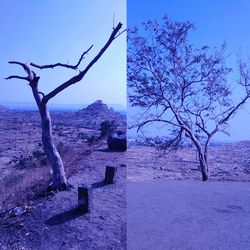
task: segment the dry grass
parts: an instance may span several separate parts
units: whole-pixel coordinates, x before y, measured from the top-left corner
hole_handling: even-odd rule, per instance
[[[50,165],[44,156],[37,151],[33,151],[29,156],[25,157],[21,157],[16,163],[16,171],[4,178],[3,182],[0,187],[0,213],[15,207],[19,206],[23,207],[28,204],[34,199],[42,196],[46,195],[47,188],[52,180],[51,177],[52,177]],[[83,159],[85,157],[93,151],[93,146],[88,146],[86,145],[79,148],[70,149],[61,143],[58,148],[65,166],[66,177],[68,178],[79,171],[81,167],[79,163],[79,159]]]
[[[33,199],[44,193],[45,190],[51,180],[50,176],[49,167],[47,166],[42,166],[42,167],[30,170],[27,170],[21,173],[17,173],[6,178],[1,186],[0,190],[1,194],[0,199],[0,211],[4,211],[17,206],[23,206]]]

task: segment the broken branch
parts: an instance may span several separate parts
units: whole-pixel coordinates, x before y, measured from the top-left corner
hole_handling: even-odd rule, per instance
[[[28,77],[24,77],[16,75],[12,75],[4,79],[6,80],[15,79],[19,79],[29,81]]]
[[[30,69],[28,65],[30,65],[30,63],[29,62],[25,64],[26,63],[23,63],[15,61],[10,61],[7,63],[12,64],[16,64],[22,66],[25,71],[26,73],[27,71],[28,77],[25,79],[22,76],[21,78],[19,77],[16,79],[20,79],[27,80],[31,82],[34,78],[35,77],[36,77],[35,73]]]
[[[34,63],[30,63],[31,66],[41,69],[48,69],[56,67],[61,67],[70,68],[76,70],[80,64],[82,60],[83,60],[85,55],[92,49],[93,45],[91,45],[89,49],[83,52],[81,56],[76,65],[72,65],[59,63],[47,65],[39,65]]]
[[[52,98],[59,93],[71,85],[76,83],[82,80],[85,75],[93,65],[97,62],[107,49],[116,37],[117,33],[118,33],[122,26],[122,25],[120,22],[112,32],[108,40],[101,50],[99,52],[94,58],[86,67],[86,68],[77,75],[73,77],[59,86],[49,93],[43,97],[43,102],[46,103]]]

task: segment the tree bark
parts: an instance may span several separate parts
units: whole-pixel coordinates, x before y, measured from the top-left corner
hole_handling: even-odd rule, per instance
[[[200,169],[202,174],[202,179],[203,181],[207,181],[208,179],[208,165],[203,154],[200,152],[198,152],[199,156]]]
[[[39,108],[42,122],[42,141],[44,149],[45,152],[48,158],[52,168],[53,174],[53,180],[52,187],[50,187],[54,190],[62,190],[67,188],[67,181],[65,176],[64,167],[62,160],[55,145],[52,134],[52,129],[50,115],[46,104],[42,103],[41,104]]]
[[[32,89],[33,95],[36,101],[37,107],[38,107],[41,119],[42,136],[42,140],[43,146],[45,153],[48,158],[51,165],[52,171],[53,173],[52,184],[49,189],[56,190],[63,190],[67,188],[68,186],[64,170],[64,166],[61,158],[55,145],[52,134],[52,128],[50,114],[47,105],[42,99],[38,90],[38,85],[39,77],[34,77],[34,78],[30,83],[30,85]]]
[[[208,172],[207,155],[207,150],[203,153],[202,147],[199,141],[197,140],[196,139],[190,131],[189,139],[190,138],[196,147],[199,159],[200,169],[202,175],[202,179],[203,181],[207,181],[208,179]]]

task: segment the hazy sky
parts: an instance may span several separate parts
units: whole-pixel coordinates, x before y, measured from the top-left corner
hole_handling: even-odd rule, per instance
[[[2,0],[0,11],[0,28],[1,38],[0,43],[1,47],[0,52],[0,102],[33,102],[31,90],[26,82],[18,80],[3,80],[4,77],[13,74],[26,75],[17,65],[8,65],[7,61],[14,60],[24,62],[31,61],[38,64],[49,64],[58,62],[75,64],[78,60],[82,52],[86,50],[93,44],[95,45],[82,63],[81,70],[91,60],[105,43],[112,32],[113,22],[113,13],[115,13],[115,24],[117,25],[119,21],[123,23],[123,28],[126,28],[126,1],[122,0],[76,0],[72,1],[64,0],[44,0],[40,1],[24,0]],[[117,38],[114,42],[108,49],[100,60],[93,67],[81,82],[67,89],[54,98],[51,102],[62,104],[68,104],[89,103],[101,98],[106,103],[114,103],[126,105],[126,33]],[[36,74],[40,76],[40,90],[46,93],[76,74],[78,72],[68,69],[54,68],[56,69],[43,71],[35,69]]]
[[[241,48],[242,55],[250,55],[250,33],[249,29],[250,21],[250,1],[248,0],[191,0],[138,0],[136,1],[128,0],[127,10],[128,12],[128,27],[138,26],[143,22],[149,19],[155,19],[160,20],[164,14],[168,14],[173,20],[180,21],[184,21],[188,20],[194,23],[197,29],[192,33],[191,38],[192,42],[197,46],[206,44],[212,47],[220,44],[225,41],[227,42],[228,54],[233,53],[228,62],[230,66],[234,68],[236,61],[236,55]],[[222,135],[216,137],[217,140],[239,140],[250,139],[250,103],[244,108],[246,109],[240,111],[231,122],[231,138],[226,136]],[[242,92],[234,84],[234,96],[235,100],[240,100]]]

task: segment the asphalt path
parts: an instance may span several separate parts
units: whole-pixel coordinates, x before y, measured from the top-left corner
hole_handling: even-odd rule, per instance
[[[190,181],[165,181],[163,182],[155,181],[153,182],[129,182],[127,186],[127,238],[128,250],[169,250],[167,249],[182,250],[215,250],[220,249],[231,250],[250,250],[250,182],[212,182]]]

